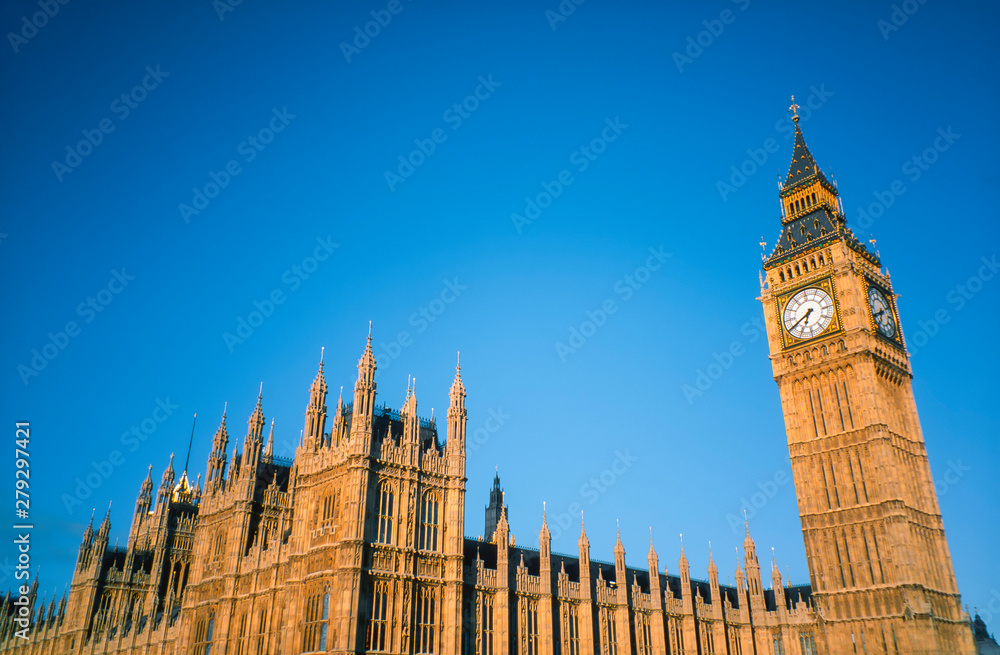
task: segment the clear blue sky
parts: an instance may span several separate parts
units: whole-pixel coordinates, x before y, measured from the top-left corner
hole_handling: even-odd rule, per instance
[[[7,2],[0,11],[3,62],[0,264],[3,277],[2,423],[13,441],[15,420],[31,420],[33,555],[48,593],[70,580],[79,539],[94,506],[100,516],[113,498],[113,538],[127,535],[134,499],[151,462],[157,483],[172,451],[184,460],[194,412],[199,414],[190,469],[202,473],[224,402],[229,402],[230,432],[239,443],[262,380],[265,416],[275,419],[279,454],[293,454],[321,346],[332,391],[352,387],[370,319],[379,358],[379,401],[400,407],[409,375],[416,376],[420,414],[443,414],[458,349],[468,393],[469,429],[484,441],[468,455],[466,534],[479,535],[494,467],[499,467],[517,542],[536,545],[544,500],[551,521],[572,521],[553,548],[574,553],[579,526],[574,504],[584,508],[595,559],[611,559],[617,518],[630,564],[644,566],[650,525],[662,563],[676,573],[681,532],[695,577],[705,577],[710,539],[724,580],[732,580],[734,549],[742,540],[742,499],[758,504],[749,523],[763,558],[773,546],[783,574],[800,584],[808,577],[788,459],[782,416],[764,339],[757,332],[761,236],[771,247],[779,229],[776,178],[787,171],[792,145],[786,108],[795,93],[807,142],[822,167],[837,179],[850,223],[874,237],[892,276],[913,358],[914,388],[961,592],[969,605],[1000,607],[997,381],[1000,281],[975,279],[1000,249],[995,214],[998,151],[995,4],[927,2],[891,32],[893,3],[699,3],[677,8],[646,2],[585,2],[557,20],[558,2],[373,2],[362,5],[244,2],[226,13],[204,0],[193,3],[75,3],[29,28],[37,2]],[[740,353],[701,396],[684,393],[733,342]],[[571,334],[608,302],[615,311],[580,344]],[[78,504],[66,504],[96,465],[111,473]],[[238,343],[239,319],[258,324]],[[251,312],[279,299],[262,323]]]

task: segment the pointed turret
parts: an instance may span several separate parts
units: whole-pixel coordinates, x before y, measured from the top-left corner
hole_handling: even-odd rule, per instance
[[[263,429],[265,422],[265,418],[262,409],[262,382],[260,389],[256,405],[251,415],[248,420],[248,430],[244,441],[243,456],[243,461],[242,463],[244,468],[251,468],[256,466],[259,460],[263,443]]]
[[[650,526],[650,545],[647,557],[647,561],[651,578],[651,580],[655,577],[658,586],[658,556],[655,550],[652,535],[652,529]]]
[[[744,556],[748,585],[748,589],[751,595],[760,595],[762,592],[760,568],[756,552],[755,544],[749,533],[748,522],[745,521],[746,529],[746,533],[744,543]]]
[[[324,374],[323,350],[321,347],[321,355],[317,373],[310,388],[310,399],[307,407],[304,432],[304,437],[311,448],[317,451],[323,444],[323,438],[327,413],[326,401],[327,387]],[[338,418],[340,413],[340,406],[338,402]]]
[[[819,169],[813,157],[806,144],[799,125],[799,118],[797,114],[798,104],[796,106],[793,95],[790,109],[793,113],[794,137],[793,154],[788,173],[782,188],[791,191],[801,185],[805,185],[813,181],[821,181],[831,186],[824,175]]]
[[[228,473],[226,479],[231,484],[239,474],[239,468],[238,464],[239,460],[238,452],[235,446],[230,461]]]
[[[355,383],[351,425],[351,440],[355,443],[355,436],[360,440],[371,436],[371,431],[376,391],[375,375],[376,369],[376,361],[372,350],[371,329],[370,325],[365,349],[358,363],[358,377]]]
[[[335,444],[339,444],[342,437],[344,417],[343,416],[343,388],[341,385],[339,394],[333,428],[330,437],[331,445]]]
[[[147,475],[141,486],[139,495],[136,502],[135,514],[145,514],[150,511],[152,504],[152,491],[153,487],[152,476],[152,463],[148,467]]]
[[[719,581],[718,578],[718,570],[714,560],[711,546],[711,542],[709,542],[709,551],[710,559],[708,569],[709,580],[713,595],[713,602],[717,602],[715,600],[718,596]]]
[[[775,599],[775,604],[779,611],[784,610],[785,608],[785,596],[784,589],[782,585],[782,577],[777,566],[773,547],[772,550],[772,588]]]
[[[746,590],[744,573],[740,563],[738,546],[736,549],[736,567],[735,576],[737,588],[741,598],[742,598]]]
[[[681,581],[681,587],[682,595],[686,597],[690,592],[690,572],[688,559],[686,557],[683,544],[683,534],[680,535],[681,552],[679,560],[679,573]]]
[[[495,530],[500,517],[502,513],[506,512],[506,508],[504,505],[504,492],[500,485],[499,475],[497,470],[489,496],[489,503],[486,507],[485,512],[485,529],[484,533],[486,541],[490,541]]]
[[[450,455],[461,460],[464,469],[467,414],[465,404],[466,393],[462,379],[459,361],[456,365],[456,373],[449,394],[450,401],[447,413],[447,431],[446,435],[447,441],[446,446]]]
[[[420,442],[419,427],[419,419],[417,415],[417,402],[415,388],[416,383],[415,378],[412,381],[412,386],[408,385],[406,397],[400,413],[403,421],[403,443],[413,444],[419,446]]]
[[[620,571],[623,577],[626,568],[625,561],[625,550],[620,537],[620,525],[617,529],[616,543],[614,549],[614,554],[616,571]],[[624,578],[620,577],[622,584],[621,586],[624,587]]]
[[[549,565],[549,559],[551,555],[551,535],[547,523],[547,514],[543,506],[543,520],[541,529],[539,534],[540,556],[543,567],[547,569]]]
[[[874,264],[879,265],[877,256],[869,251],[863,243],[859,242],[848,228],[836,186],[828,180],[819,168],[803,137],[793,95],[790,109],[793,113],[794,133],[793,153],[788,173],[780,191],[782,230],[771,254],[764,262],[764,269],[769,270],[806,251],[815,249],[824,244],[842,239],[848,247],[862,254]]]
[[[97,533],[97,541],[107,544],[110,531],[110,513],[112,505],[110,501],[108,508]]]
[[[220,484],[225,474],[226,459],[229,437],[226,424],[227,404],[225,404],[224,411],[219,426],[213,438],[213,443],[208,462],[206,477],[206,484],[207,486]]]
[[[585,531],[585,525],[582,510],[581,513],[581,531],[578,542],[580,573],[581,577],[585,575],[589,578],[590,574],[589,563],[590,565],[589,552],[589,540]]]
[[[95,533],[93,527],[94,516],[96,512],[96,508],[92,509],[92,514],[88,524],[85,530],[83,535],[82,546],[88,546],[92,543]]]
[[[168,501],[172,493],[175,477],[173,465],[174,455],[172,452],[168,465],[161,478],[161,483],[158,490],[157,499],[157,509],[165,508]]]
[[[264,457],[270,462],[273,457],[273,451],[274,429],[274,423],[275,419],[272,417],[268,438],[265,449],[264,453]]]

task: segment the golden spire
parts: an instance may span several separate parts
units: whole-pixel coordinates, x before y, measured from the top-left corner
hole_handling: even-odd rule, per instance
[[[789,111],[791,111],[793,115],[792,119],[797,123],[799,121],[799,117],[797,113],[797,109],[801,107],[795,103],[794,94],[791,97],[791,103],[792,103],[789,107]]]

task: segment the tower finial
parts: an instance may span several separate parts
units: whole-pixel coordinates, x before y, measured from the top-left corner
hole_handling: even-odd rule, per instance
[[[322,367],[324,362],[324,355],[325,347],[321,347],[321,356],[319,364],[321,368]]]
[[[225,420],[227,413],[228,405],[228,401],[225,401],[224,404],[223,420]]]
[[[794,94],[791,97],[791,104],[789,108],[793,115],[793,121],[798,122],[800,118],[797,113],[797,109],[801,107],[795,103]]]
[[[368,340],[369,344],[371,340],[372,325],[372,321],[370,319],[369,323]]]
[[[262,397],[262,389],[263,383],[261,380],[260,385],[258,398],[258,402]]]

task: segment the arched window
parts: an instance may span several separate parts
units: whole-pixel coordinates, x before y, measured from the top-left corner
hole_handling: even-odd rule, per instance
[[[321,613],[320,637],[319,650],[323,651],[327,651],[328,624],[330,605],[330,593],[326,592],[323,597]]]
[[[256,638],[256,646],[255,655],[265,655],[266,628],[267,612],[267,608],[260,610]]]
[[[438,526],[438,512],[439,506],[437,496],[434,492],[429,492],[424,495],[421,507],[420,522],[418,540],[418,549],[423,550],[435,551],[437,548]]]
[[[436,644],[435,633],[436,620],[435,595],[435,589],[427,586],[421,586],[417,588],[416,611],[416,631],[414,645],[414,653],[429,654],[434,653]]]
[[[383,652],[387,650],[388,642],[387,638],[388,626],[387,606],[388,588],[386,582],[374,582],[369,627],[367,632],[366,649],[373,652]]]
[[[379,486],[379,499],[378,522],[376,541],[382,543],[388,544],[392,543],[392,535],[394,495],[391,486],[386,481]]]
[[[305,607],[305,621],[303,633],[303,643],[302,652],[327,651],[330,594],[327,589],[322,594],[318,594],[308,597]]]
[[[196,625],[194,645],[194,652],[199,655],[211,655],[211,649],[214,630],[214,616],[209,618],[207,625],[201,620]]]

